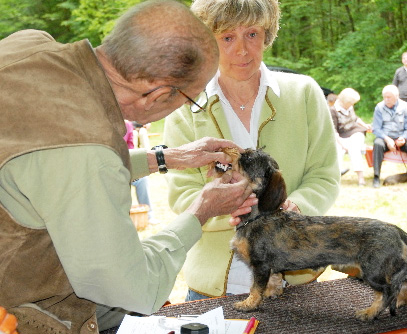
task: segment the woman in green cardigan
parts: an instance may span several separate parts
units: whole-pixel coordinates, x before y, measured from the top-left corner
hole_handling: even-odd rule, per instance
[[[263,50],[271,45],[277,34],[280,14],[277,0],[195,0],[191,7],[192,11],[214,32],[220,51],[219,71],[196,100],[206,111],[201,110],[194,105],[185,105],[167,117],[165,122],[164,141],[169,147],[175,147],[206,136],[230,139],[243,148],[262,148],[276,159],[285,178],[288,197],[283,209],[299,211],[308,215],[323,215],[334,202],[338,194],[340,175],[336,155],[335,137],[331,118],[322,90],[312,78],[302,75],[269,71],[262,61]],[[203,227],[203,235],[199,242],[190,250],[184,268],[184,273],[189,289],[187,300],[197,299],[249,292],[252,280],[250,268],[233,254],[228,243],[235,233],[233,219],[229,216],[221,216],[208,220]],[[170,207],[177,213],[184,211],[208,181],[206,167],[179,171],[173,170],[168,174]],[[302,284],[313,280],[322,272],[306,271],[285,273],[285,280],[290,284]]]

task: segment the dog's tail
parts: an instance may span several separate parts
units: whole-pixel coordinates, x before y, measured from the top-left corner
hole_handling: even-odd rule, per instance
[[[403,285],[407,280],[407,258],[404,258],[404,263],[401,268],[393,277],[391,281],[391,285],[387,301],[385,308],[388,306],[392,315],[395,315],[396,311],[397,297],[400,292]],[[394,225],[397,230],[404,245],[403,249],[407,249],[407,234],[404,230]]]
[[[400,237],[406,246],[407,246],[407,233],[403,230],[397,226],[394,225],[397,229],[400,236]]]
[[[389,307],[391,315],[395,315],[397,306],[396,307],[398,294],[400,293],[403,284],[407,279],[407,262],[405,262],[402,266],[400,270],[392,276],[391,284],[389,287],[389,291],[386,293],[388,296],[383,309]]]

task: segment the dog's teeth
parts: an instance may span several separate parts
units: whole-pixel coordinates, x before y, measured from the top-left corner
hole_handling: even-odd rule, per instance
[[[225,165],[219,162],[217,162],[215,166],[222,171],[225,172],[230,169],[232,169],[232,165],[231,164]]]

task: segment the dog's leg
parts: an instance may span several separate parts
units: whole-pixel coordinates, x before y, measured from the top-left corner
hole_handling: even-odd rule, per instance
[[[266,297],[275,297],[280,296],[283,292],[283,284],[282,275],[283,274],[280,273],[276,274],[270,274],[270,275],[264,295]]]
[[[366,277],[366,281],[375,291],[375,299],[370,307],[356,312],[356,316],[361,320],[371,320],[378,316],[387,306],[390,310],[390,314],[394,316],[396,312],[396,299],[399,293],[400,289],[400,285],[392,281],[397,281],[398,276],[402,276],[405,272],[401,270],[390,279],[391,275],[385,276],[383,280],[387,282],[386,284],[381,284],[372,280]]]
[[[403,283],[402,287],[397,297],[397,302],[396,306],[397,308],[405,304],[407,304],[407,283]]]
[[[254,281],[252,286],[250,290],[250,294],[244,301],[238,302],[233,305],[234,309],[241,311],[245,311],[246,312],[255,310],[260,305],[263,300],[264,295],[269,279],[270,270],[266,270],[258,267],[253,268]]]
[[[389,306],[391,315],[395,315],[398,307],[401,294],[404,289],[405,294],[406,287],[407,267],[407,263],[405,262],[404,263],[399,271],[394,274],[391,280],[391,286],[389,298]],[[404,246],[403,251],[404,255],[401,261],[405,261],[405,256],[406,250],[407,252],[407,247]]]
[[[344,264],[332,265],[331,267],[332,269],[346,274],[349,276],[355,277],[361,279],[363,276],[362,270],[360,266],[359,265],[355,263],[356,264],[342,265]]]
[[[365,309],[360,310],[356,311],[356,316],[358,319],[363,321],[370,320],[374,319],[383,309],[383,295],[381,292],[375,291],[375,298],[371,306]]]
[[[233,308],[240,311],[244,311],[246,312],[255,310],[261,303],[263,299],[262,296],[261,291],[255,285],[251,287],[249,296],[244,301],[238,302],[233,305]]]

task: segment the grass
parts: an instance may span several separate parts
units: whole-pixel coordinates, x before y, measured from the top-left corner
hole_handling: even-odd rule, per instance
[[[407,183],[386,187],[372,188],[373,169],[368,167],[366,163],[364,172],[367,186],[363,187],[357,186],[357,178],[355,173],[350,171],[342,177],[340,193],[336,201],[327,214],[335,216],[358,216],[379,219],[396,225],[407,231],[407,207],[406,203],[407,195]],[[159,225],[148,225],[146,229],[140,232],[141,238],[145,238],[156,233],[164,227],[176,217],[168,206],[167,198],[168,190],[164,176],[158,173],[150,174],[150,191],[152,204],[155,214],[155,218],[159,221]],[[187,288],[182,271],[181,271],[177,278],[175,285],[169,299],[173,303],[183,302],[187,292]],[[382,168],[382,180],[387,176],[398,173],[402,173],[406,172],[406,167],[402,164],[391,163],[384,160]],[[321,280],[333,279],[343,277],[336,272],[328,270],[323,276]],[[152,123],[151,132],[162,133],[163,121]],[[162,135],[152,137],[151,146],[163,143]],[[348,156],[345,156],[344,167],[350,166]],[[371,136],[366,139],[368,144],[372,142]]]
[[[407,193],[407,184],[401,184],[385,187],[383,186],[377,189],[372,188],[373,169],[368,167],[366,163],[366,167],[364,172],[367,186],[362,188],[357,185],[357,178],[355,173],[349,172],[342,177],[340,194],[334,205],[328,212],[329,215],[359,216],[380,219],[396,225],[407,231],[407,207],[406,203]],[[381,176],[381,180],[390,175],[400,173],[406,173],[406,167],[402,164],[398,164],[384,161],[382,167]],[[345,164],[350,162],[345,160]]]

